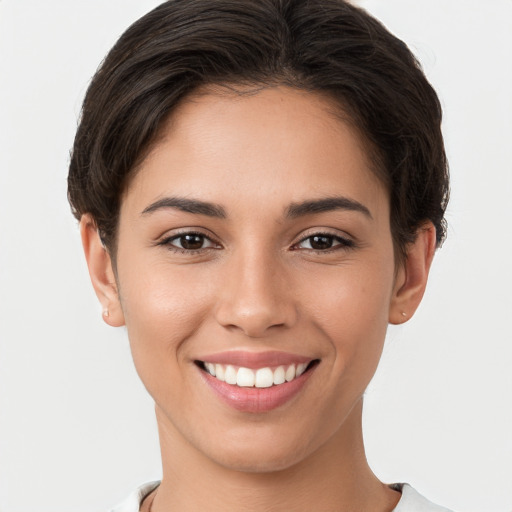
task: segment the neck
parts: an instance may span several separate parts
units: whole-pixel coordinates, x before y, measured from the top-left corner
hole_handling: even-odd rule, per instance
[[[379,512],[388,512],[394,508],[399,499],[399,494],[383,484],[375,477],[368,465],[363,446],[361,421],[362,400],[354,408],[337,433],[315,452],[291,467],[272,472],[244,472],[227,468],[206,457],[182,438],[173,427],[169,425],[157,410],[163,466],[163,479],[152,504],[152,512],[199,510],[230,512],[243,510],[249,512],[287,510],[301,511],[320,510],[338,511],[351,510]]]

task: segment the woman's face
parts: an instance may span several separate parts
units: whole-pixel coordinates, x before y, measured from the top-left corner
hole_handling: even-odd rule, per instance
[[[123,320],[126,324],[137,371],[155,401],[162,435],[224,466],[249,471],[263,471],[289,467],[333,442],[349,441],[357,422],[350,421],[376,368],[381,353],[397,284],[387,192],[375,177],[356,131],[333,115],[328,101],[315,95],[286,88],[273,88],[242,96],[211,91],[183,102],[167,125],[163,137],[144,162],[122,198],[117,255],[117,281]]]

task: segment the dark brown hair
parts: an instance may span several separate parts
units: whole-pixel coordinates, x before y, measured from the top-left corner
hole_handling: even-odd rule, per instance
[[[376,164],[376,172],[390,192],[392,234],[399,258],[404,255],[408,243],[414,240],[418,228],[428,219],[436,226],[438,246],[445,237],[444,215],[448,198],[448,171],[441,131],[441,108],[436,93],[426,79],[418,63],[405,44],[387,31],[384,26],[363,10],[341,0],[168,0],[134,23],[121,37],[100,66],[87,91],[71,157],[68,181],[68,196],[74,214],[78,219],[85,213],[91,213],[108,250],[114,254],[121,195],[130,175],[134,172],[158,136],[162,125],[183,98],[204,85],[265,86],[284,85],[328,95],[359,129]]]

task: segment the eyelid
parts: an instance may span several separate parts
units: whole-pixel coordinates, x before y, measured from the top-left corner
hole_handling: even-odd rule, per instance
[[[182,253],[191,254],[208,251],[214,249],[221,249],[222,245],[213,234],[207,233],[202,228],[190,227],[174,229],[159,238],[154,245],[165,246],[171,250]],[[356,248],[357,244],[353,237],[349,235],[330,228],[312,228],[301,233],[300,237],[291,246],[291,250],[302,250],[322,253],[326,253],[342,249],[349,249]],[[209,242],[210,246],[197,249],[186,249],[172,244],[173,241],[187,235],[196,235],[202,237]],[[324,249],[303,248],[297,247],[301,244],[314,236],[321,236],[331,238],[339,242],[330,248]]]
[[[326,253],[340,249],[351,249],[357,247],[356,241],[350,236],[346,234],[341,234],[339,231],[335,232],[329,229],[316,228],[303,232],[298,240],[292,244],[292,250],[300,250],[299,245],[307,240],[316,236],[330,237],[339,242],[339,243],[330,248],[322,250],[314,249],[302,249],[308,251],[312,251],[322,253]]]
[[[210,230],[201,227],[193,226],[184,226],[165,230],[162,234],[158,235],[155,239],[156,245],[162,241],[167,240],[188,234],[204,236],[204,237],[216,242],[217,238]]]
[[[222,247],[213,235],[205,233],[201,228],[188,227],[184,228],[179,228],[166,233],[165,235],[160,236],[155,245],[161,246],[165,246],[171,250],[182,253],[191,254],[207,251],[213,249],[218,249]],[[185,249],[174,245],[170,242],[186,235],[193,235],[200,236],[209,241],[212,245],[198,249]]]

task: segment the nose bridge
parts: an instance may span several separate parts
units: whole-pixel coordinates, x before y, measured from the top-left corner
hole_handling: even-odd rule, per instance
[[[241,248],[233,254],[228,264],[218,303],[217,314],[218,323],[226,327],[236,327],[251,337],[260,337],[265,335],[270,327],[289,327],[294,323],[296,316],[295,306],[287,288],[287,281],[281,258],[271,250],[265,248],[252,246],[248,248]]]

